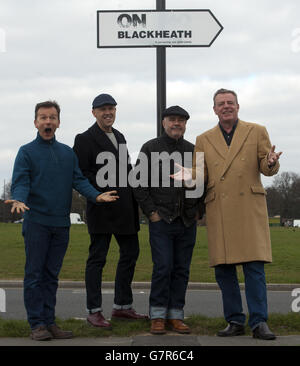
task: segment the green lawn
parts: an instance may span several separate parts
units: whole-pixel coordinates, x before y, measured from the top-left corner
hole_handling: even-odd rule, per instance
[[[268,283],[300,283],[300,229],[295,229],[279,227],[271,227],[271,233],[273,252],[273,263],[266,265],[266,274]],[[24,263],[25,259],[23,238],[21,234],[21,224],[6,224],[0,223],[0,279],[23,279]],[[88,254],[89,238],[86,225],[72,225],[71,229],[70,244],[64,262],[60,277],[61,280],[84,280],[84,274],[85,264]],[[195,282],[215,282],[213,269],[209,268],[208,261],[207,239],[205,226],[198,228],[197,240],[194,252],[191,268],[190,281]],[[135,272],[134,281],[151,281],[152,264],[150,249],[148,239],[148,225],[141,225],[141,230],[139,234],[140,242],[140,253]],[[103,274],[103,281],[113,281],[118,258],[118,246],[113,238]],[[242,271],[239,269],[240,280],[243,281]]]

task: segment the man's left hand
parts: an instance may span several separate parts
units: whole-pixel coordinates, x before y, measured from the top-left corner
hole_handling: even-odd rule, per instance
[[[275,145],[273,145],[270,152],[269,151],[268,158],[268,165],[270,168],[274,166],[279,159],[279,158],[282,153],[283,152],[276,153],[275,150]]]

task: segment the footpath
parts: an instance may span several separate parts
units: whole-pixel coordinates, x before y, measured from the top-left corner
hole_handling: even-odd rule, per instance
[[[249,346],[260,347],[295,346],[300,349],[300,335],[278,336],[274,341],[268,341],[255,339],[250,336],[226,337],[199,335],[180,335],[174,332],[169,332],[164,335],[153,335],[149,333],[126,337],[115,337],[115,336],[91,338],[92,337],[82,338],[75,337],[68,340],[53,340],[41,342],[33,341],[29,338],[16,338],[0,337],[0,347],[50,347],[54,346],[59,347],[63,346],[66,347],[100,347],[137,347],[141,346],[154,347],[189,347],[194,346],[199,347],[244,347]],[[300,288],[300,284],[268,284],[268,290],[277,291],[291,291],[295,288]],[[212,283],[190,283],[188,289],[218,289],[217,285]],[[66,288],[84,288],[84,283],[77,281],[60,281],[59,286]],[[22,281],[8,281],[0,280],[0,288],[22,287]],[[133,283],[133,288],[149,288],[149,283]],[[113,288],[113,282],[104,282],[102,288]],[[241,289],[245,288],[242,283]]]

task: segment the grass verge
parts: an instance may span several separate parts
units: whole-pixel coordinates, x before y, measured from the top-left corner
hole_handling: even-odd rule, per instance
[[[57,324],[64,329],[73,331],[75,337],[126,337],[135,336],[139,334],[149,334],[150,322],[145,320],[132,322],[128,321],[121,321],[111,320],[113,330],[106,330],[92,327],[83,320],[73,319],[57,319]],[[270,314],[268,322],[269,327],[276,335],[281,336],[300,334],[300,313],[291,313],[287,314]],[[199,315],[193,315],[185,320],[186,324],[190,326],[193,335],[207,335],[212,336],[216,335],[217,331],[225,328],[227,324],[223,318],[211,318]],[[30,334],[30,329],[26,320],[5,320],[0,318],[0,337],[28,337]],[[251,330],[247,325],[246,330],[246,335],[251,335]]]

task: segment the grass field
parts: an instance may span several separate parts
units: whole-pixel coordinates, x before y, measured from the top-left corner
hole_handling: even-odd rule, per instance
[[[280,227],[271,227],[271,236],[273,252],[273,263],[265,266],[266,270],[267,283],[300,283],[300,229],[296,229]],[[25,258],[23,238],[21,234],[21,224],[8,224],[0,223],[0,279],[23,279]],[[86,225],[72,225],[69,246],[60,276],[60,280],[84,280],[84,275],[85,263],[88,255],[89,237]],[[190,282],[215,282],[213,269],[209,268],[208,261],[207,239],[205,227],[198,227],[197,239],[191,267]],[[139,234],[140,242],[140,255],[136,267],[134,281],[151,281],[152,265],[151,256],[148,238],[148,225],[141,225],[141,230]],[[113,238],[103,274],[103,281],[113,281],[118,258],[118,246]],[[239,277],[243,283],[243,277],[241,269],[239,267]]]

